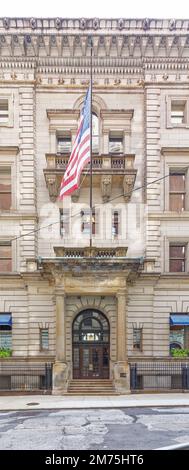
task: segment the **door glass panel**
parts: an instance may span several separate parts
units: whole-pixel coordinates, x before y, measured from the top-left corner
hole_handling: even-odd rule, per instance
[[[103,367],[108,367],[109,365],[109,355],[108,348],[103,348]]]
[[[74,348],[74,366],[75,368],[79,368],[79,348]]]
[[[88,367],[89,363],[89,350],[88,348],[84,348],[83,351],[83,365],[84,367]]]

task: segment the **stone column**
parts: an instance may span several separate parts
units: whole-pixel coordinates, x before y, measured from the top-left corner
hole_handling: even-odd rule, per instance
[[[127,298],[127,289],[120,289],[117,293],[117,361],[114,365],[114,382],[116,390],[121,393],[130,393],[130,380],[129,367],[127,357],[127,306],[126,302]]]
[[[65,330],[65,301],[64,290],[60,291],[59,289],[56,293],[56,360],[59,361],[63,361],[63,363],[66,359]]]
[[[126,290],[122,290],[117,293],[117,360],[120,361],[125,361],[126,359]]]
[[[66,342],[65,319],[65,295],[64,290],[61,288],[55,291],[56,299],[56,361],[53,368],[53,394],[59,394],[67,390],[68,385],[69,371],[68,366],[66,362]]]

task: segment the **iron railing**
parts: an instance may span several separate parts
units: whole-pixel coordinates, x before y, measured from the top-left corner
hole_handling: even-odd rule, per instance
[[[189,362],[162,362],[139,362],[130,364],[130,384],[131,390],[145,391],[146,390],[183,390],[189,390]]]
[[[23,364],[15,365],[7,364],[3,363],[0,363],[0,392],[5,391],[20,391],[24,392],[37,391],[50,391],[52,388],[52,363],[28,364]]]

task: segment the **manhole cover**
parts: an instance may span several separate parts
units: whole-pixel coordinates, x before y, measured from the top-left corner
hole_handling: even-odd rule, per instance
[[[34,402],[27,403],[28,406],[39,405],[39,403],[35,402]]]

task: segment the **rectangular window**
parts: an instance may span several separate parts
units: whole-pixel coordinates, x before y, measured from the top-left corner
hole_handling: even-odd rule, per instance
[[[69,213],[70,213],[69,209],[66,209],[62,210],[61,208],[60,213],[60,234],[62,237],[67,236],[69,235],[70,231],[70,217]]]
[[[4,98],[0,97],[0,125],[6,123],[8,123],[9,117],[9,100],[6,98]]]
[[[49,329],[47,328],[41,328],[40,331],[40,349],[41,351],[48,350],[49,348]]]
[[[11,272],[12,270],[12,249],[11,242],[0,242],[0,272]]]
[[[133,349],[135,350],[142,351],[142,328],[133,328]]]
[[[11,314],[0,313],[0,348],[8,349],[12,349],[12,321]]]
[[[115,238],[117,238],[120,232],[120,215],[119,211],[113,211],[112,214],[112,236]]]
[[[81,211],[81,230],[83,234],[90,234],[90,210],[88,209],[86,209]],[[95,235],[96,231],[96,222],[95,211],[93,208],[92,215],[92,234]]]
[[[169,207],[171,211],[184,211],[185,209],[185,196],[186,190],[185,192],[186,186],[186,173],[183,171],[174,171],[170,170],[169,183]]]
[[[109,136],[109,153],[115,154],[122,154],[123,152],[123,137],[121,136]]]
[[[169,251],[169,271],[172,272],[185,272],[186,268],[186,244],[180,245],[182,244],[170,244]]]
[[[10,210],[11,206],[11,167],[0,167],[0,210]]]
[[[58,135],[57,140],[57,153],[61,153],[59,154],[66,153],[71,153],[71,136],[65,136],[59,137]]]
[[[182,124],[186,123],[186,101],[180,100],[175,100],[171,101],[171,123],[174,124]]]

